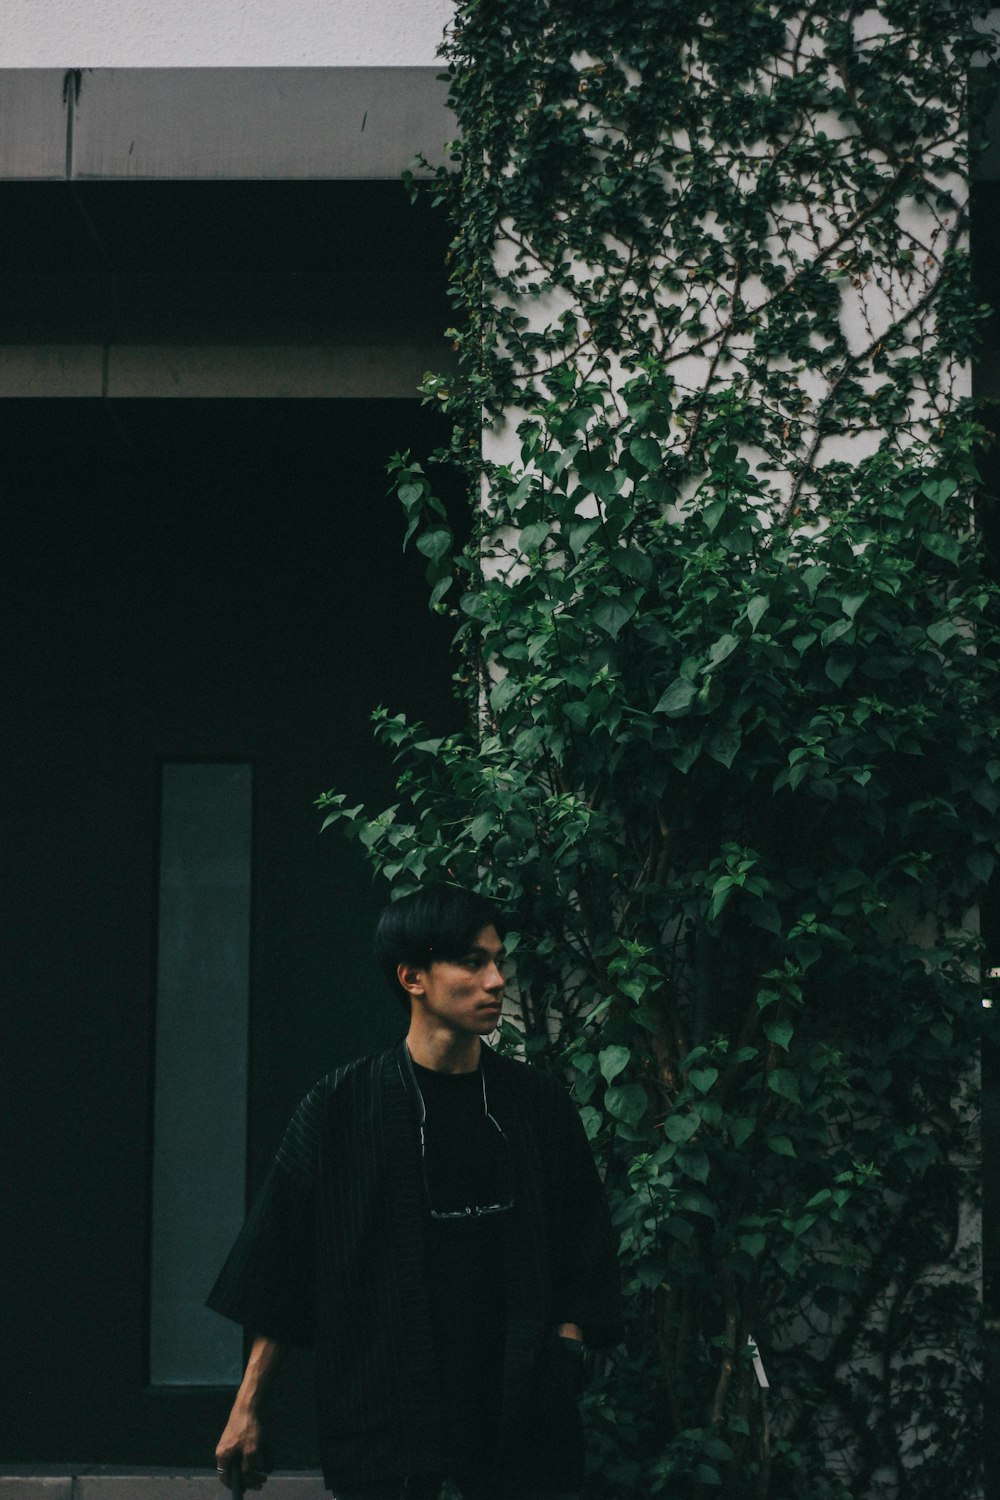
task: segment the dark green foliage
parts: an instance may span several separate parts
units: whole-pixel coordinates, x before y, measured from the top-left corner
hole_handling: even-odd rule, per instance
[[[433,607],[452,613],[471,733],[442,741],[384,712],[375,732],[399,754],[399,802],[375,817],[331,793],[320,802],[400,892],[429,876],[485,887],[511,911],[521,1023],[507,1038],[568,1078],[607,1176],[630,1303],[629,1343],[589,1393],[593,1496],[861,1497],[972,1492],[977,1481],[974,1187],[974,1047],[979,996],[974,911],[998,854],[997,600],[970,523],[981,429],[961,382],[983,315],[968,287],[964,208],[965,72],[977,47],[976,6],[927,0],[859,9],[723,2],[704,13],[679,0],[635,6],[479,0],[460,9],[448,60],[462,140],[436,190],[454,209],[453,281],[463,373],[426,382],[456,417],[452,451],[433,457],[466,470],[477,535],[459,550],[427,469],[401,455],[393,465],[411,536],[427,558]],[[760,1390],[747,1339],[755,1339],[772,1382]],[[480,456],[482,412],[496,424]]]

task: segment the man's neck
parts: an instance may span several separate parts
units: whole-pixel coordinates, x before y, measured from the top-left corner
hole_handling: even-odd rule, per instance
[[[429,1027],[411,1023],[406,1042],[411,1057],[416,1064],[432,1071],[446,1073],[462,1073],[473,1072],[478,1068],[481,1054],[480,1036]]]

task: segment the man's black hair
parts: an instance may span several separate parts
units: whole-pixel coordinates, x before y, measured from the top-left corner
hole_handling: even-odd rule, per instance
[[[395,995],[409,1010],[409,998],[398,982],[397,968],[401,964],[427,968],[435,961],[456,961],[467,955],[477,935],[487,926],[493,925],[502,937],[503,927],[501,913],[491,900],[472,891],[441,884],[428,884],[417,891],[391,902],[381,913],[375,932],[376,957]]]

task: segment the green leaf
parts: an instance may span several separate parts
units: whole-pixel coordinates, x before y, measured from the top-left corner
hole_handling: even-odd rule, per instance
[[[710,1169],[708,1156],[703,1148],[696,1146],[682,1146],[676,1151],[675,1162],[679,1169],[687,1176],[701,1183],[707,1183]]]
[[[571,527],[569,534],[569,545],[572,552],[577,555],[581,553],[587,541],[599,528],[601,524],[600,519],[588,519]]]
[[[669,1114],[663,1122],[663,1133],[671,1140],[679,1144],[684,1144],[696,1133],[702,1122],[697,1115],[690,1113],[686,1114]]]
[[[548,537],[550,533],[550,525],[544,521],[524,527],[521,531],[518,540],[520,549],[525,552],[530,552],[539,549]]]
[[[629,597],[623,598],[605,597],[593,612],[594,623],[611,637],[616,638],[625,624],[633,617],[637,608],[636,599]]]
[[[851,651],[842,649],[830,652],[825,663],[825,674],[837,687],[841,687],[854,670],[856,663],[855,654]]]
[[[500,712],[517,697],[520,691],[520,684],[514,679],[510,677],[505,677],[490,690],[490,703],[495,712]]]
[[[689,1188],[678,1192],[676,1202],[678,1208],[685,1211],[698,1213],[713,1220],[717,1220],[718,1212],[716,1206],[708,1196],[696,1188]]]
[[[438,528],[422,535],[417,542],[417,549],[424,555],[433,560],[439,560],[448,554],[452,546],[452,535],[450,531],[442,528]]]
[[[697,738],[679,746],[670,757],[672,764],[685,775],[697,760],[702,748],[701,738]]]
[[[777,1154],[789,1157],[795,1158],[797,1153],[794,1145],[788,1136],[779,1134],[768,1137],[768,1149]]]
[[[739,729],[722,729],[711,736],[705,746],[706,753],[727,769],[731,768],[734,760],[742,744],[742,735]]]
[[[928,480],[924,481],[922,488],[923,494],[935,504],[941,507],[958,490],[957,480],[950,479]]]
[[[728,903],[736,886],[732,877],[727,875],[719,878],[712,887],[712,898],[709,910],[709,920],[714,922]]]
[[[753,1259],[757,1259],[765,1249],[768,1241],[764,1234],[758,1232],[739,1236],[738,1243],[739,1247]]]
[[[424,493],[424,486],[419,483],[408,482],[398,487],[397,492],[398,497],[403,506],[408,510],[418,502]]]
[[[646,1092],[642,1085],[635,1083],[622,1085],[612,1085],[606,1090],[604,1098],[605,1108],[616,1119],[631,1125],[637,1125],[645,1114],[648,1102]]]
[[[599,1063],[600,1071],[606,1082],[611,1083],[624,1069],[629,1063],[631,1054],[628,1048],[619,1044],[614,1044],[603,1049],[599,1055]]]
[[[480,592],[467,592],[460,597],[459,606],[463,612],[470,617],[484,623],[491,619],[491,611],[488,599]]]
[[[738,639],[730,634],[723,634],[713,645],[709,654],[706,670],[713,670],[732,655],[739,645]]]
[[[655,573],[655,566],[646,552],[634,547],[616,549],[613,555],[613,563],[616,569],[642,585],[649,584]]]
[[[647,438],[634,438],[629,445],[629,452],[643,468],[650,472],[660,469],[663,463],[662,454],[659,444],[655,440]]]
[[[752,629],[755,631],[757,626],[769,607],[770,601],[768,595],[756,595],[748,602],[746,613]]]
[[[662,712],[672,717],[679,717],[686,713],[695,698],[697,691],[696,685],[683,678],[677,678],[665,691],[654,707],[654,712]]]
[[[853,629],[852,624],[849,619],[843,619],[834,622],[822,632],[820,639],[824,647],[830,646]]]
[[[792,1070],[778,1068],[768,1073],[767,1078],[768,1087],[779,1096],[795,1104],[800,1104],[801,1100],[797,1075]]]
[[[730,505],[726,499],[715,499],[704,508],[703,517],[706,526],[710,533],[715,531]]]
[[[688,1074],[688,1080],[696,1090],[702,1093],[707,1093],[715,1083],[719,1075],[718,1069],[713,1067],[698,1069],[692,1069]]]
[[[961,556],[961,550],[957,539],[948,533],[943,532],[925,533],[922,538],[923,545],[933,554],[952,564],[957,565]]]
[[[721,533],[719,539],[721,546],[735,556],[741,556],[751,551],[754,543],[754,529],[749,526],[740,526],[732,530]]]
[[[943,646],[951,639],[960,633],[959,628],[955,623],[949,620],[936,622],[927,628],[927,636],[938,645]]]
[[[783,1050],[787,1049],[793,1035],[794,1029],[792,1023],[786,1019],[773,1019],[764,1022],[763,1030],[768,1039]]]
[[[496,828],[496,819],[494,811],[490,809],[474,818],[470,825],[469,832],[474,842],[478,845]]]
[[[809,594],[810,598],[814,597],[818,587],[828,574],[830,569],[826,566],[821,564],[810,566],[803,570],[800,576]]]

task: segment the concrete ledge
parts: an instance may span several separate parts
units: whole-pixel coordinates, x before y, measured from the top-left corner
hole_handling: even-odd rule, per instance
[[[98,345],[0,345],[0,397],[100,397],[103,387],[103,349]]]
[[[160,1468],[126,1468],[80,1465],[6,1465],[0,1467],[0,1500],[222,1500],[222,1491],[216,1478],[207,1471]],[[327,1494],[319,1471],[278,1471],[270,1476],[262,1493],[262,1500],[326,1500]]]
[[[0,1474],[0,1500],[73,1500],[73,1492],[74,1480],[72,1476],[12,1475]]]
[[[246,397],[355,397],[370,398],[415,397],[423,373],[433,366],[441,346],[432,350],[411,346],[201,346],[187,348],[121,345],[110,348],[106,394],[110,397]]]
[[[451,363],[447,347],[440,341],[430,345],[293,345],[219,346],[109,345],[0,345],[0,398],[108,397],[113,398],[416,398],[421,379],[427,370],[443,371]]]
[[[206,1471],[170,1473],[147,1472],[141,1472],[78,1476],[74,1481],[73,1500],[219,1500],[224,1495],[217,1479]],[[326,1493],[320,1474],[275,1474],[270,1476],[261,1494],[264,1500],[324,1500]],[[49,1500],[45,1495],[30,1500]],[[0,1500],[7,1499],[0,1488]],[[20,1500],[16,1495],[9,1500]]]

